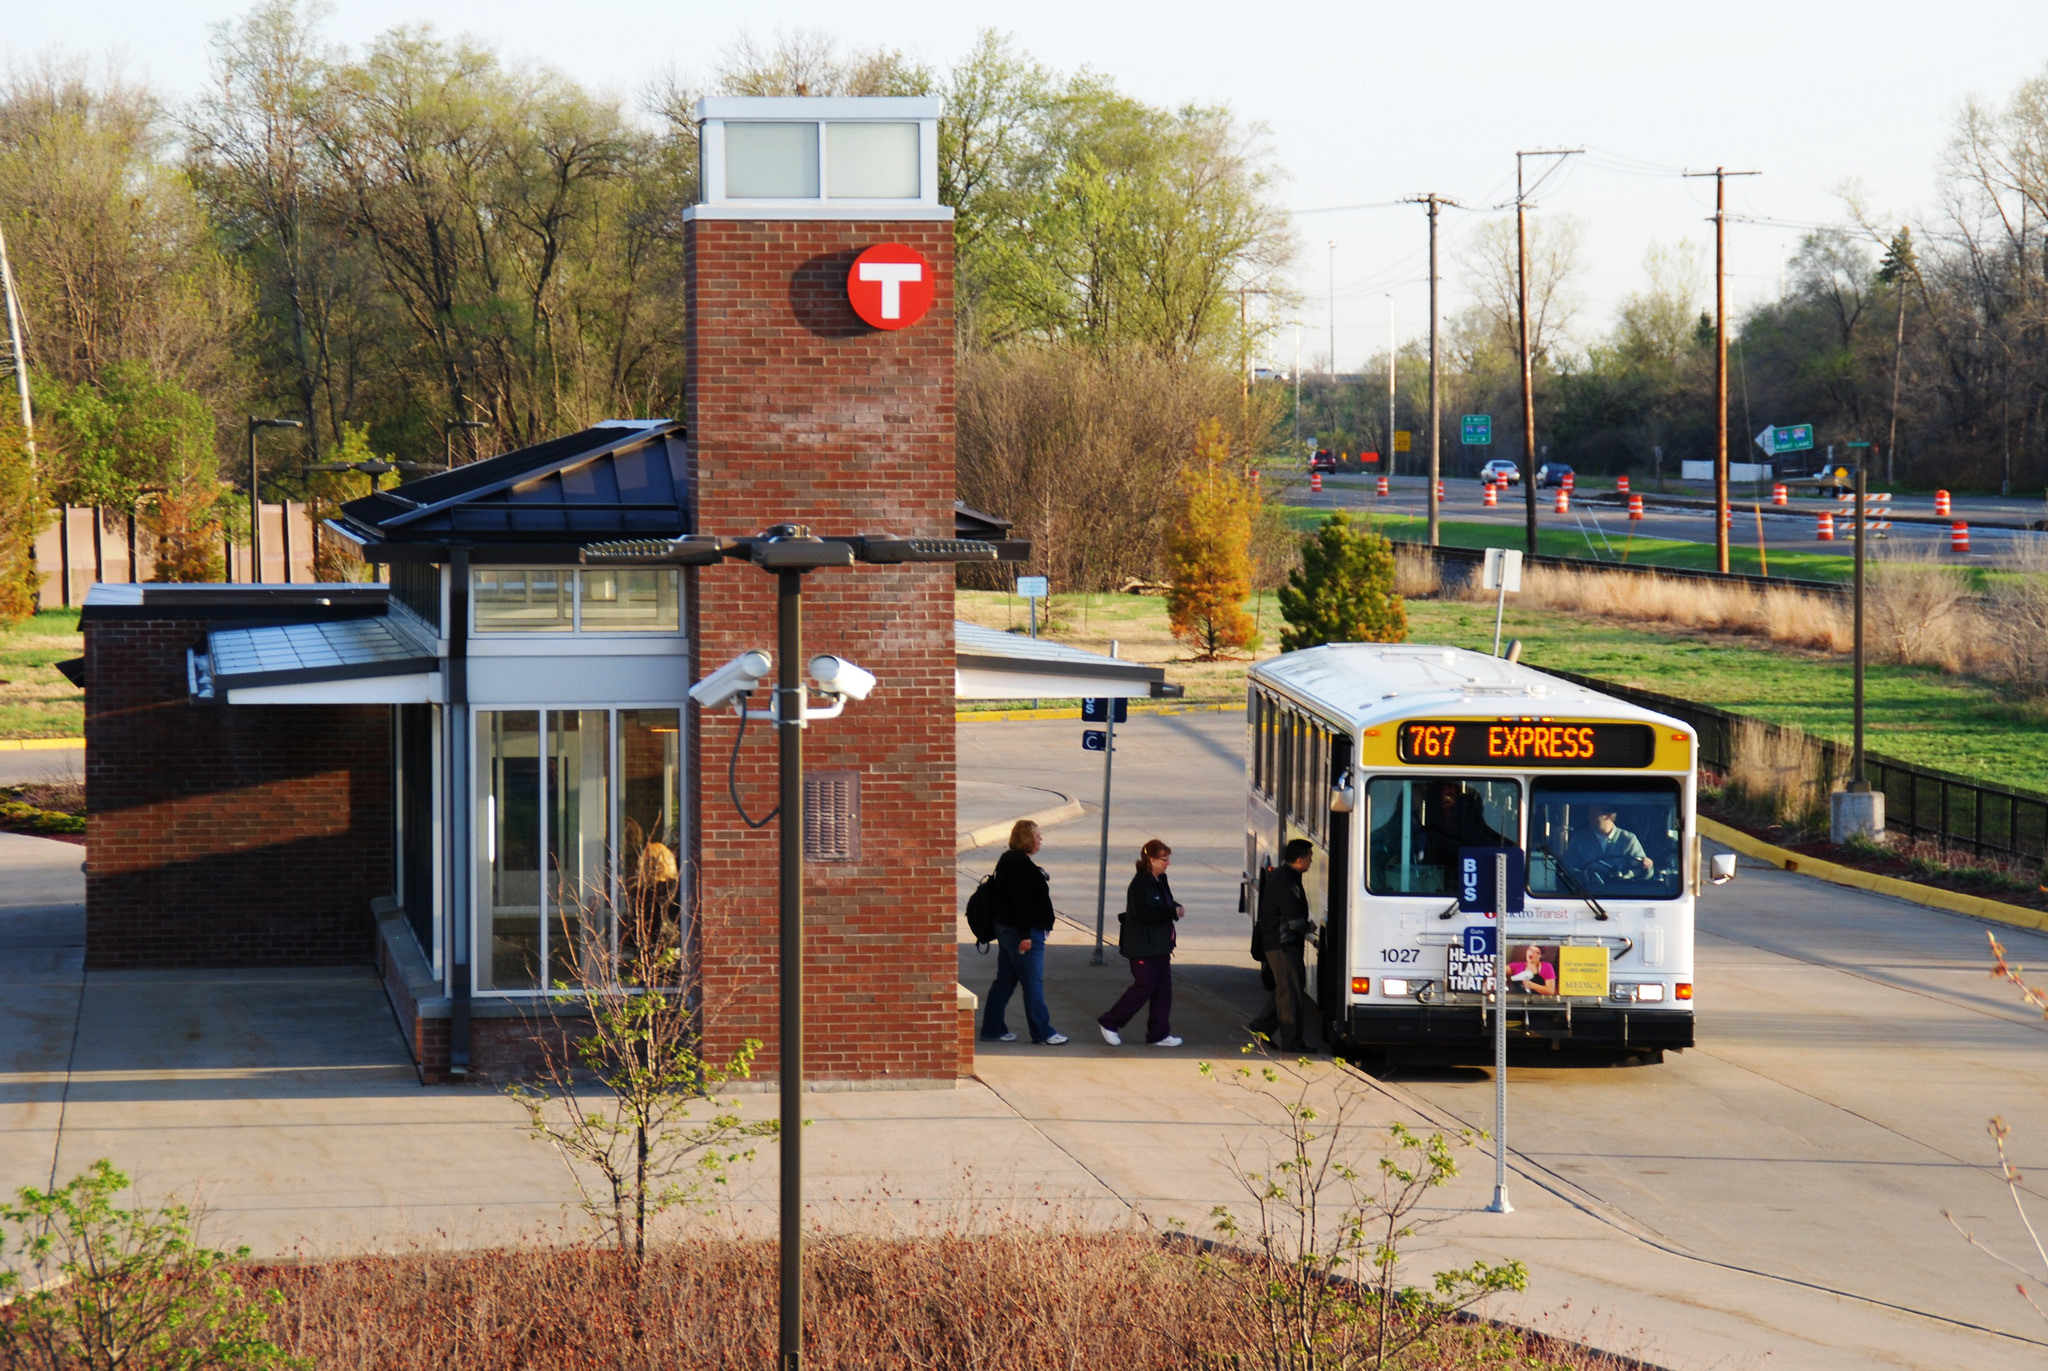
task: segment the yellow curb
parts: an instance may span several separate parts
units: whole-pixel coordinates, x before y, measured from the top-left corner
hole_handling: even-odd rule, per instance
[[[1029,710],[956,710],[956,722],[1053,720],[1079,720],[1082,714],[1078,707]],[[1134,704],[1130,709],[1131,715],[1171,715],[1201,712],[1221,712],[1242,711],[1246,708],[1242,702],[1148,706]]]
[[[9,750],[50,750],[81,749],[85,748],[85,740],[81,738],[71,738],[0,739],[0,751]]]
[[[1043,827],[1049,827],[1081,817],[1086,813],[1083,804],[1074,798],[1061,795],[1061,804],[1010,819],[959,832],[956,836],[956,852],[967,852],[1008,837],[1016,823],[1029,820]]]
[[[1864,871],[1806,856],[1764,842],[1738,830],[1703,817],[1697,819],[1701,835],[1790,872],[1840,885],[1878,893],[1946,911],[2037,930],[2048,929],[2048,912],[2036,910]]]

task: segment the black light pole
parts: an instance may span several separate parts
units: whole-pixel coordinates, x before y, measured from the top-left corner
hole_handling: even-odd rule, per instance
[[[802,1167],[803,977],[803,733],[807,697],[802,639],[802,581],[806,572],[856,564],[949,563],[1002,560],[1006,550],[1014,557],[1029,548],[976,540],[901,538],[890,535],[814,536],[806,526],[784,523],[750,539],[697,534],[671,540],[640,540],[588,545],[580,553],[585,564],[657,564],[706,566],[730,559],[746,559],[777,577],[778,651],[775,711],[778,741],[778,821],[779,1163],[779,1371],[801,1371],[803,1319]]]
[[[260,505],[257,437],[258,430],[264,428],[297,429],[303,428],[303,421],[290,419],[268,418],[248,415],[249,466],[249,503],[251,523],[251,580],[258,583],[262,581],[260,529]],[[232,565],[227,568],[228,579],[232,580]]]
[[[490,424],[480,421],[456,418],[452,418],[444,423],[444,469],[453,470],[453,457],[452,434],[458,428],[472,430],[488,429]]]

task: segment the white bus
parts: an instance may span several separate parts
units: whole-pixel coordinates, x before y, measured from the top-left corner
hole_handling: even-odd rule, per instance
[[[1429,1060],[1477,1060],[1490,1056],[1493,961],[1464,930],[1495,924],[1508,949],[1510,1034],[1624,1052],[1651,1060],[1694,1043],[1694,912],[1701,875],[1695,821],[1697,739],[1688,725],[1518,664],[1466,650],[1403,644],[1344,644],[1289,653],[1253,668],[1248,689],[1249,745],[1245,909],[1256,918],[1258,876],[1293,838],[1316,848],[1306,886],[1318,930],[1311,943],[1308,985],[1328,1043]],[[1518,846],[1526,855],[1524,909],[1504,919],[1458,912],[1459,851],[1482,846]]]

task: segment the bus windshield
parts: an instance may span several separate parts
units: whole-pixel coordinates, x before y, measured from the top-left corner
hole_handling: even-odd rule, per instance
[[[1510,780],[1441,776],[1371,778],[1366,787],[1365,825],[1369,838],[1366,879],[1368,893],[1379,895],[1447,893],[1455,889],[1455,867],[1459,848],[1520,845],[1520,783]]]
[[[1537,779],[1530,790],[1528,890],[1535,895],[1573,897],[1619,896],[1642,899],[1671,899],[1681,893],[1681,840],[1680,787],[1675,780],[1608,778]]]

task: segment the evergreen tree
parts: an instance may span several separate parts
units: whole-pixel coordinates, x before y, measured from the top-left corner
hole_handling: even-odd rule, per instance
[[[1353,522],[1346,510],[1331,514],[1314,535],[1302,541],[1302,563],[1278,592],[1280,612],[1289,627],[1282,631],[1281,642],[1287,652],[1338,642],[1405,642],[1408,630],[1404,602],[1395,589],[1396,562],[1392,546],[1387,538]]]
[[[1209,419],[1197,429],[1194,456],[1181,475],[1183,502],[1179,523],[1168,536],[1171,586],[1168,605],[1171,631],[1197,649],[1199,660],[1213,660],[1228,649],[1256,650],[1260,640],[1253,620],[1243,607],[1251,589],[1251,541],[1257,498],[1241,473],[1231,467],[1229,445],[1219,420]]]

